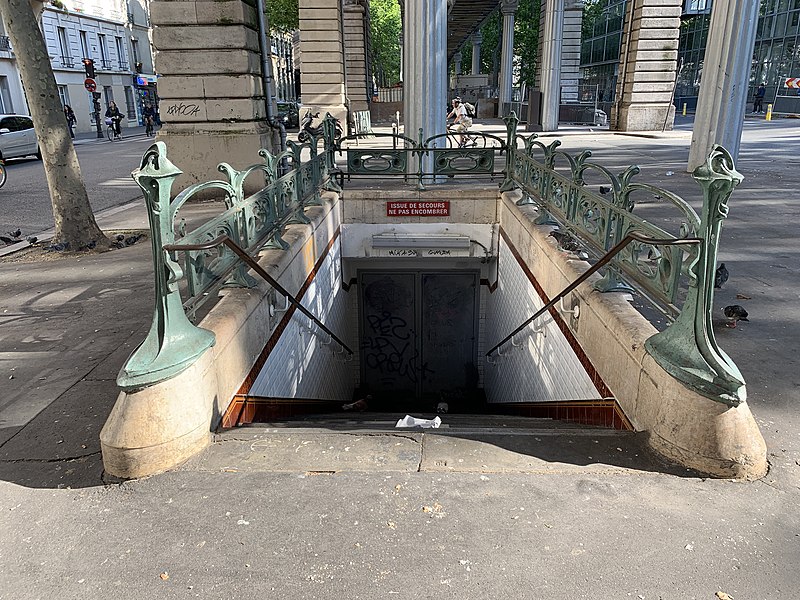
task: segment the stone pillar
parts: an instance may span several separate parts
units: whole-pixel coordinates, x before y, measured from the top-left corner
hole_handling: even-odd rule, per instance
[[[345,88],[345,66],[340,5],[339,0],[299,0],[300,30],[301,98],[303,105],[314,112],[319,111],[322,118],[327,111],[342,121],[343,126],[347,121],[347,116]]]
[[[479,30],[471,36],[472,52],[471,75],[479,75],[481,72],[481,59],[480,61],[482,39],[482,35]]]
[[[447,0],[405,0],[404,45],[404,110],[405,136],[417,140],[419,128],[423,128],[425,138],[445,132],[445,117],[448,106],[447,93],[447,73],[446,48],[447,26]],[[424,157],[426,171],[432,171],[432,156]]]
[[[623,28],[616,110],[612,117],[612,128],[622,131],[660,130],[665,127],[671,130],[674,117],[672,97],[676,75],[680,20],[682,0],[631,0],[626,12]]]
[[[461,74],[462,65],[462,61],[463,57],[461,52],[456,52],[453,57],[454,69],[454,74],[457,76]]]
[[[369,110],[369,101],[371,90],[371,80],[369,76],[367,57],[368,23],[368,13],[365,5],[367,0],[344,0],[344,42],[346,62],[346,94],[349,105],[351,111],[364,111]]]
[[[501,0],[501,11],[503,18],[502,43],[499,85],[498,116],[504,116],[503,111],[506,104],[511,102],[512,98],[513,74],[514,32],[514,22],[515,14],[518,4],[518,0]]]
[[[261,69],[255,9],[247,1],[237,0],[222,2],[211,0],[153,0],[150,6],[157,71],[160,75],[158,84],[160,117],[164,125],[157,138],[167,144],[170,160],[183,171],[172,190],[177,191],[191,184],[218,178],[217,165],[224,160],[239,169],[260,161],[257,151],[263,147],[272,150],[270,130],[266,121],[266,109],[260,73]]]
[[[747,98],[748,81],[755,38],[759,6],[757,2],[747,2],[743,0],[715,0],[713,6],[697,108],[687,168],[690,172],[705,162],[714,144],[720,144],[729,151],[734,160],[738,157]]]
[[[542,97],[542,131],[554,131],[558,130],[562,55],[562,42],[565,0],[543,0],[541,14],[544,20],[540,30],[540,52],[541,60],[539,74]]]
[[[584,4],[583,0],[564,0],[564,9],[561,51],[560,96],[560,101],[566,103],[580,101],[578,85],[580,74],[581,27]]]

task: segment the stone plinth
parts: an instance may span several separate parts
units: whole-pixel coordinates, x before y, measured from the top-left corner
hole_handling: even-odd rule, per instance
[[[674,117],[673,90],[676,74],[681,8],[681,0],[633,0],[632,4],[627,8],[623,30],[617,93],[617,107],[612,117],[612,128],[621,131],[636,131],[672,129]]]
[[[169,145],[170,154],[185,173],[176,182],[175,192],[207,178],[215,170],[220,156],[238,168],[251,164],[259,148],[274,150],[273,133],[266,122],[266,110],[261,77],[261,67],[255,7],[244,0],[154,0],[150,6],[157,70],[159,74],[160,117],[165,126],[158,132],[158,139]]]

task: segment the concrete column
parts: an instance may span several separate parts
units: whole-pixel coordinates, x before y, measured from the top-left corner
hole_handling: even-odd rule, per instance
[[[461,74],[462,65],[462,61],[463,57],[461,52],[456,52],[453,57],[454,69],[454,74],[457,76]]]
[[[220,2],[209,0],[153,0],[150,5],[153,44],[156,51],[156,68],[159,75],[160,116],[164,125],[157,138],[167,144],[169,159],[185,173],[177,179],[172,191],[178,191],[194,183],[220,178],[216,168],[219,162],[226,161],[239,169],[260,161],[257,152],[261,147],[273,150],[269,128],[266,121],[266,109],[260,73],[261,69],[255,8],[245,1],[235,0]]]
[[[498,116],[504,116],[502,112],[505,104],[511,102],[512,96],[513,75],[514,31],[514,20],[515,14],[518,4],[518,0],[501,0],[501,11],[503,18],[502,42],[499,86],[499,97]]]
[[[347,117],[346,101],[345,62],[343,39],[342,14],[340,8],[340,0],[299,0],[300,30],[301,90],[303,105],[314,112],[319,111],[322,117],[328,112],[340,119],[345,125]]]
[[[482,39],[482,35],[479,30],[471,36],[472,52],[471,75],[479,75],[481,71],[481,59],[480,61]]]
[[[682,0],[631,0],[626,12],[623,28],[616,110],[612,116],[612,128],[622,131],[660,130],[665,127],[671,130],[674,117],[672,98],[676,74],[680,20]]]
[[[351,111],[365,111],[369,109],[369,100],[371,88],[371,82],[367,65],[367,42],[368,12],[366,6],[366,0],[344,0],[344,43],[346,62],[346,93]]]
[[[542,93],[542,131],[554,131],[558,130],[562,55],[562,42],[564,15],[564,0],[543,0],[542,7],[543,22],[541,28],[540,40],[541,44],[540,88]]]
[[[698,103],[689,156],[688,167],[689,172],[704,163],[714,144],[720,144],[730,152],[733,158],[737,158],[740,144],[747,99],[748,81],[755,38],[759,6],[757,2],[742,0],[715,0],[713,6]]]
[[[422,127],[425,138],[438,134],[444,133],[447,107],[447,72],[446,49],[447,21],[447,0],[405,0],[404,50],[404,111],[405,135],[415,140],[418,136],[418,130]],[[424,157],[426,171],[431,171],[432,157]]]
[[[581,23],[584,4],[583,0],[564,0],[564,10],[561,51],[560,97],[562,103],[579,102],[579,95],[578,84],[580,76]]]

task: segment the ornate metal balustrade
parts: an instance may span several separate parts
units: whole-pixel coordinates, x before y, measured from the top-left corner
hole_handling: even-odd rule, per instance
[[[424,189],[426,181],[445,177],[487,175],[491,178],[506,173],[507,165],[502,161],[508,142],[495,135],[479,132],[471,132],[464,134],[449,132],[424,138],[420,129],[417,140],[402,135],[379,133],[371,134],[369,147],[361,147],[358,142],[366,136],[355,135],[342,138],[337,146],[337,152],[345,156],[347,179],[357,176],[402,176],[408,180],[415,180],[420,189]],[[375,147],[377,142],[387,142],[383,147]],[[422,160],[430,156],[430,161]]]
[[[217,168],[226,178],[192,185],[171,200],[171,187],[181,171],[168,160],[163,142],[157,142],[145,152],[140,168],[132,175],[143,191],[149,215],[155,276],[156,301],[152,326],[145,340],[133,353],[120,372],[117,382],[124,390],[144,387],[172,377],[190,366],[215,342],[214,334],[193,325],[190,320],[204,303],[217,297],[216,293],[222,285],[251,287],[257,282],[248,274],[246,264],[228,244],[206,247],[209,242],[224,236],[253,257],[264,248],[288,249],[288,244],[281,238],[288,224],[310,222],[304,213],[305,207],[321,204],[322,189],[339,188],[331,179],[332,135],[301,145],[291,143],[287,151],[275,156],[265,150],[258,151],[262,161],[239,171],[225,162]],[[226,210],[188,233],[177,212],[187,201],[201,193],[205,195],[216,191],[224,200]],[[245,180],[259,173],[266,182],[265,187],[254,194],[245,197]],[[312,156],[307,162],[301,162],[300,157],[304,149]],[[320,141],[324,141],[324,151],[318,151]]]
[[[262,247],[287,248],[281,234],[287,224],[308,222],[303,209],[319,202],[321,189],[342,191],[332,176],[342,174],[335,163],[335,151],[346,156],[346,176],[396,176],[416,181],[420,187],[433,176],[502,175],[501,191],[520,188],[525,195],[521,202],[539,206],[539,223],[556,222],[599,260],[615,247],[615,255],[608,257],[604,276],[597,286],[602,292],[637,288],[671,319],[671,326],[647,340],[646,349],[665,370],[701,394],[734,407],[746,399],[744,379],[730,358],[717,346],[712,326],[713,284],[719,236],[731,191],[742,179],[727,151],[715,146],[706,163],[692,174],[703,191],[703,212],[699,216],[688,203],[670,191],[634,180],[639,167],[630,167],[618,176],[590,160],[590,151],[573,156],[558,149],[559,143],[543,144],[535,137],[516,136],[517,117],[506,117],[506,140],[490,134],[471,134],[474,147],[458,148],[459,133],[449,133],[425,138],[421,130],[417,140],[392,134],[374,134],[370,147],[359,147],[357,135],[335,142],[336,120],[327,115],[320,135],[301,145],[289,142],[290,149],[276,156],[261,150],[262,162],[240,171],[223,162],[218,168],[227,178],[192,186],[170,201],[170,188],[180,172],[167,158],[164,143],[156,143],[146,153],[134,177],[144,192],[150,217],[156,281],[156,304],[151,331],[120,372],[118,383],[123,388],[142,387],[170,378],[191,365],[214,341],[213,334],[191,324],[184,307],[190,316],[223,284],[245,286],[254,285],[245,265],[227,245],[208,245],[223,235],[253,257]],[[176,241],[176,212],[192,195],[217,189],[225,199],[226,211]],[[672,204],[677,209],[678,230],[674,235],[635,214],[634,194],[648,193]],[[266,178],[266,188],[245,198],[244,181],[255,172]],[[590,174],[607,182],[607,194],[596,193],[585,182]],[[432,157],[433,171],[423,172],[423,157]],[[312,158],[303,164],[299,157],[306,148]],[[386,140],[385,147],[375,148],[375,141]],[[183,244],[181,265],[176,254]],[[185,282],[185,302],[179,291]]]
[[[746,390],[744,380],[736,365],[717,345],[712,324],[714,274],[722,220],[728,215],[728,198],[743,177],[735,170],[732,158],[724,148],[715,145],[705,164],[692,172],[704,195],[700,216],[686,201],[670,191],[633,180],[640,170],[633,165],[617,176],[601,165],[590,162],[591,152],[587,151],[575,156],[559,150],[560,141],[544,145],[533,136],[516,141],[516,118],[513,114],[505,120],[509,128],[509,165],[504,188],[518,186],[525,195],[519,204],[536,204],[539,209],[538,223],[557,223],[563,232],[573,235],[595,258],[603,257],[629,236],[666,240],[697,239],[700,243],[686,244],[675,243],[657,244],[635,239],[610,257],[604,277],[595,286],[600,291],[619,291],[635,287],[665,312],[671,322],[670,327],[646,340],[646,350],[666,371],[700,394],[733,407],[746,400]],[[672,234],[635,214],[634,194],[646,193],[677,208],[678,232]],[[586,186],[588,173],[594,173],[607,183],[604,195]]]

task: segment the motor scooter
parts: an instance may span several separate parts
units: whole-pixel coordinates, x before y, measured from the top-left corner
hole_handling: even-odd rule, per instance
[[[305,112],[300,124],[300,131],[298,135],[298,141],[302,143],[309,142],[313,136],[320,137],[323,132],[323,123],[321,122],[315,126],[312,125],[314,119],[319,118],[319,112],[313,114],[309,110]],[[339,141],[343,135],[343,131],[340,120],[336,118],[335,125],[335,141]]]

